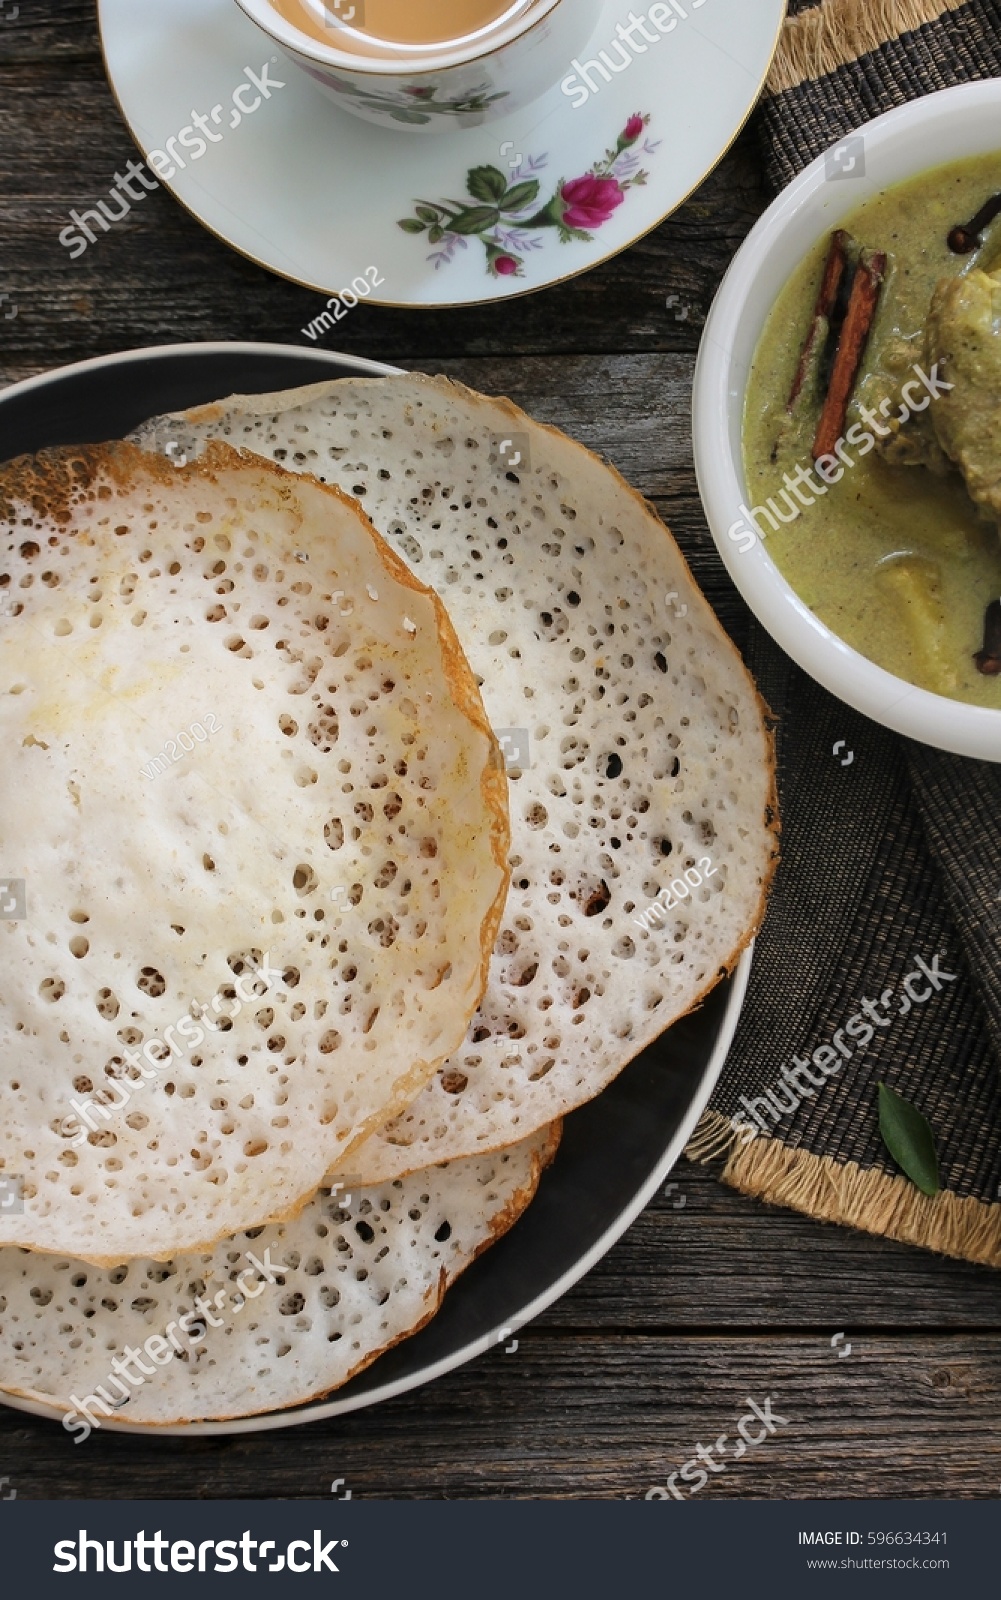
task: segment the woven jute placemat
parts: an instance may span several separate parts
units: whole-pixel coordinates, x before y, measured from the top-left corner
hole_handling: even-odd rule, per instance
[[[751,1196],[986,1265],[1001,1266],[1001,766],[964,760],[897,738],[823,691],[755,627],[748,662],[777,718],[783,859],[756,952],[748,998],[721,1083],[688,1148],[697,1161],[724,1161],[722,1179]],[[1001,74],[1001,0],[825,0],[821,5],[793,5],[756,121],[768,180],[776,191],[841,136],[893,106],[957,83]],[[933,1126],[943,1189],[927,1197],[897,1168],[879,1138],[877,1089],[881,1080],[917,1107]]]

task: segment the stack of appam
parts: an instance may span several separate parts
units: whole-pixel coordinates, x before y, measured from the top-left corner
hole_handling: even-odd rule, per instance
[[[412,375],[229,400],[143,428],[132,442],[21,459],[0,472],[0,721],[10,759],[0,777],[0,869],[24,884],[22,915],[0,922],[0,1176],[20,1202],[0,1209],[0,1389],[73,1414],[76,1400],[100,1392],[123,1421],[156,1424],[250,1416],[328,1394],[434,1315],[449,1284],[530,1204],[567,1113],[590,1099],[732,968],[759,925],[778,850],[772,748],[763,704],[662,522],[607,464],[512,407],[444,381]],[[161,1369],[140,1385],[107,1386],[113,1358],[172,1327]],[[673,883],[680,885],[668,911],[645,915]]]

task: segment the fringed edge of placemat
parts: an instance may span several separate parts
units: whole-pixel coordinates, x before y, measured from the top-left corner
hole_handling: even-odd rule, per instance
[[[820,79],[907,32],[912,31],[968,4],[970,0],[824,0],[823,4],[787,19],[766,85],[768,94],[777,94],[811,80]]]
[[[924,1247],[952,1257],[995,1267],[1001,1266],[1001,1207],[943,1190],[933,1197],[925,1196],[908,1179],[785,1145],[765,1135],[741,1144],[728,1119],[713,1109],[703,1115],[686,1150],[686,1156],[702,1164],[726,1154],[726,1164],[720,1176],[730,1186],[754,1198],[798,1210],[814,1218],[852,1226],[873,1234]]]

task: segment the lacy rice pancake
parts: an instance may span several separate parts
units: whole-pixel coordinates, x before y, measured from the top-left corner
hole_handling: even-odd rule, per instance
[[[329,1393],[433,1318],[450,1283],[516,1221],[535,1194],[541,1172],[554,1155],[560,1132],[555,1127],[510,1150],[409,1176],[373,1189],[317,1193],[294,1220],[220,1241],[212,1251],[163,1262],[133,1261],[111,1270],[11,1247],[0,1249],[0,1390],[57,1407],[77,1444],[108,1420],[155,1425],[241,1417],[300,1404]]]
[[[158,1260],[295,1213],[351,1148],[413,1100],[443,1058],[457,1050],[483,989],[508,881],[506,778],[474,681],[443,607],[340,493],[220,446],[183,470],[122,445],[21,458],[0,475],[0,735],[0,857],[5,893],[0,924],[0,1241],[111,1265],[135,1256]]]
[[[463,1042],[406,1112],[350,1154],[350,1170],[369,1182],[514,1142],[599,1093],[634,1056],[699,1001],[734,964],[758,926],[777,853],[772,744],[762,704],[739,658],[695,584],[679,549],[652,509],[608,466],[555,430],[538,425],[506,401],[488,399],[441,379],[413,377],[344,381],[283,395],[239,397],[140,431],[147,449],[178,439],[189,453],[222,438],[353,493],[411,570],[441,594],[480,684],[489,718],[506,752],[511,790],[512,882],[486,994]]]

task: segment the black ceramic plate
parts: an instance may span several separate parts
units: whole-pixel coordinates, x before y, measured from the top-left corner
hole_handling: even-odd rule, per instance
[[[512,1230],[462,1276],[429,1326],[385,1355],[328,1401],[238,1422],[193,1424],[157,1429],[157,1433],[233,1433],[288,1426],[370,1405],[426,1382],[480,1354],[527,1323],[584,1275],[619,1238],[670,1173],[710,1095],[735,1031],[750,968],[748,951],[732,979],[719,985],[701,1008],[674,1026],[638,1058],[595,1101],[568,1116],[557,1158],[542,1180],[536,1200]],[[336,376],[379,375],[394,370],[374,363],[276,345],[223,343],[162,347],[92,360],[0,391],[0,459],[61,444],[95,443],[123,437],[153,416],[216,400],[235,392],[260,393],[290,388]],[[52,1407],[2,1396],[6,1403],[43,1415],[59,1415]],[[107,1422],[106,1430],[148,1431],[135,1424]]]

